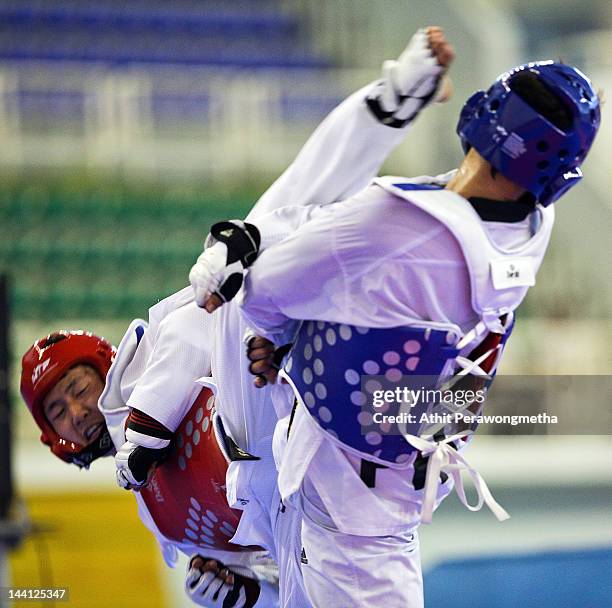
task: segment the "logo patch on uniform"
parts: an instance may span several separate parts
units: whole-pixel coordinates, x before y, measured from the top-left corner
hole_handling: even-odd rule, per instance
[[[497,259],[491,261],[491,274],[493,286],[497,290],[518,287],[531,286],[535,285],[535,272],[532,257],[526,257],[504,258]]]
[[[150,482],[150,488],[153,492],[155,500],[159,503],[165,502],[163,494],[155,476],[154,475]]]
[[[504,142],[502,146],[502,151],[504,152],[513,159],[517,158],[526,152],[526,147],[522,138],[515,133],[511,133]]]
[[[308,564],[308,560],[304,548],[302,548],[301,553],[301,558],[300,560],[302,564]]]

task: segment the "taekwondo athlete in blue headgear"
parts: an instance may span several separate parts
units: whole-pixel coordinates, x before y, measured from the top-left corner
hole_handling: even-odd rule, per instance
[[[486,503],[501,521],[508,517],[463,454],[475,428],[427,424],[406,426],[395,403],[373,409],[373,396],[388,383],[412,384],[420,373],[438,386],[470,374],[490,383],[513,325],[514,312],[535,282],[554,224],[554,202],[576,183],[600,123],[599,98],[589,80],[575,68],[548,61],[522,65],[500,76],[488,91],[475,94],[462,109],[458,129],[466,154],[457,170],[434,176],[376,178],[364,191],[328,207],[281,242],[260,252],[245,274],[240,299],[243,314],[256,333],[278,346],[293,344],[280,373],[288,385],[287,403],[297,404],[280,422],[275,435],[281,497],[302,509],[303,575],[309,597],[314,605],[368,605],[377,603],[414,608],[423,606],[417,530],[454,486],[463,503],[474,511]],[[366,102],[374,118],[392,129],[402,126],[431,101],[442,71],[430,72],[432,87],[402,89],[397,75],[423,50],[440,59],[431,41],[431,30],[419,32],[396,64],[384,63],[382,80]],[[208,282],[192,281],[199,303],[211,309],[226,279],[224,268],[208,266],[206,251],[197,263],[207,266]],[[252,342],[250,352],[253,371],[273,380],[273,363],[266,348]],[[468,472],[478,492],[477,505],[468,504],[459,472]],[[228,239],[211,244],[211,259],[226,251],[228,260],[240,258]],[[470,403],[448,411],[479,412],[481,404]],[[411,410],[424,415],[430,409],[422,403]],[[428,82],[421,72],[419,82]]]

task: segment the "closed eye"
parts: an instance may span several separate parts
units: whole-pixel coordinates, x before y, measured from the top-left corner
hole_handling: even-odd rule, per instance
[[[83,385],[76,390],[75,395],[76,397],[80,397],[85,394],[88,388],[89,388],[89,384],[84,384],[86,385]]]
[[[63,416],[65,412],[65,408],[61,405],[58,404],[51,407],[49,412],[51,421],[53,421],[53,422],[58,420]]]

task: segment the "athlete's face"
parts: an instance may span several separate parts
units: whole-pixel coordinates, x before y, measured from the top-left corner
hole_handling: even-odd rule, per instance
[[[94,368],[87,365],[77,365],[69,370],[48,393],[43,401],[43,408],[45,416],[53,428],[61,438],[84,446],[88,445],[98,438],[104,427],[104,417],[96,405],[104,387],[102,380]]]

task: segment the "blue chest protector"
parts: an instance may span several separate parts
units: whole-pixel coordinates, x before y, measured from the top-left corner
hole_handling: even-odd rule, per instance
[[[401,463],[415,450],[400,434],[400,429],[415,434],[419,425],[391,424],[382,425],[372,420],[372,413],[379,408],[371,408],[373,391],[396,386],[435,388],[439,379],[446,374],[459,352],[455,346],[458,336],[452,331],[428,328],[406,327],[371,329],[319,321],[304,321],[284,368],[312,416],[324,430],[344,444],[366,456],[370,455],[387,462]],[[387,410],[379,409],[387,415],[398,414],[397,406],[392,405]],[[363,382],[361,376],[379,376]],[[419,418],[418,407],[411,410]],[[413,377],[415,385],[410,386]]]

